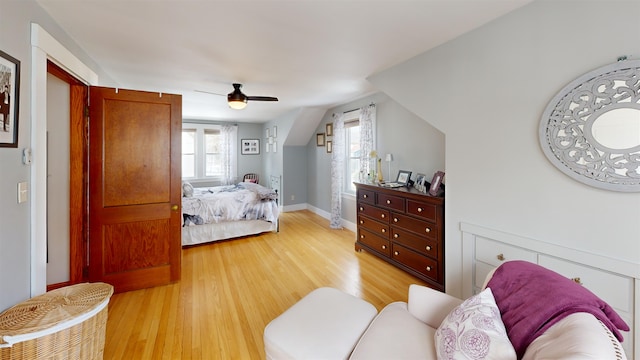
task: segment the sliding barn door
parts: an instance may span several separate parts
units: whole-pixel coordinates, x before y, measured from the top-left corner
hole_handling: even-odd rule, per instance
[[[89,130],[89,219],[90,237],[89,276],[91,281],[102,281],[112,284],[117,292],[132,290],[166,284],[180,279],[181,251],[181,214],[180,210],[181,186],[181,96],[175,95],[96,87],[91,87],[90,91]]]

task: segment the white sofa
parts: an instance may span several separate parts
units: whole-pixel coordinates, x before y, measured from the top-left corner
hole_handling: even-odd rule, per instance
[[[349,359],[441,359],[443,351],[438,354],[437,349],[443,343],[437,343],[436,334],[438,328],[463,301],[444,293],[418,285],[411,285],[409,289],[408,302],[394,302],[382,309],[356,344]],[[611,331],[595,316],[586,312],[575,312],[558,321],[531,342],[520,357],[525,360],[542,359],[627,359],[620,343]],[[513,261],[508,265],[523,264],[528,268],[543,271],[543,276],[536,272],[528,275],[532,278],[526,278],[518,286],[540,281],[568,280],[551,271],[527,262]],[[516,359],[516,354],[505,348],[494,347],[494,351],[482,358],[488,359]],[[498,268],[488,274],[483,289],[487,287]],[[468,358],[457,353],[452,359]],[[618,314],[608,314],[612,318],[618,318]],[[576,286],[569,279],[567,286]],[[553,305],[556,299],[549,299],[549,303]],[[609,308],[603,301],[599,306]],[[579,291],[583,289],[567,288]],[[505,337],[507,331],[502,328]],[[548,273],[553,278],[546,278]],[[495,314],[500,317],[500,310]],[[534,277],[541,277],[537,281]]]
[[[608,305],[571,281],[535,264],[514,261],[495,270],[488,275],[482,292],[464,301],[441,292],[415,284],[409,287],[408,302],[393,302],[377,313],[371,304],[336,289],[321,288],[312,292],[265,327],[265,347],[267,359],[464,359],[628,359],[614,333],[627,326]],[[543,287],[550,284],[544,294],[557,293],[549,298],[537,298],[538,289],[531,296],[522,296],[522,289],[529,291],[537,285]],[[521,279],[510,279],[515,274],[521,275],[520,269],[506,266],[524,266],[525,272]],[[590,300],[596,302],[595,308],[579,307]],[[510,309],[503,306],[515,297],[516,305]],[[570,294],[571,307],[563,300],[564,294]],[[501,299],[502,308],[498,309],[496,299]],[[541,329],[531,336],[530,328]],[[508,332],[505,327],[503,320],[511,326]],[[562,315],[556,310],[558,306],[563,307]],[[531,304],[530,298],[536,298],[535,304]],[[554,319],[551,323],[548,318],[549,313]],[[518,318],[525,313],[527,319]],[[528,340],[518,342],[515,338]],[[519,289],[510,288],[515,284]]]
[[[436,330],[451,311],[457,306],[461,304],[462,300],[432,289],[417,285],[410,285],[408,302],[393,302],[382,309],[359,340],[349,359],[437,359],[435,337]],[[620,344],[607,328],[603,326],[594,316],[584,313],[576,313],[567,317],[554,325],[528,347],[523,359],[627,359]]]

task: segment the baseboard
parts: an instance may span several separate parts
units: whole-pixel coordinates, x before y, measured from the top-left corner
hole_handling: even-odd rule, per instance
[[[323,217],[328,220],[330,220],[332,215],[328,212],[323,210],[307,204],[307,209]],[[357,228],[355,223],[350,222],[342,218],[342,226],[347,229],[355,233]]]

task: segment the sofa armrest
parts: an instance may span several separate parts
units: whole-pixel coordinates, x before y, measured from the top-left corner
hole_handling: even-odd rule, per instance
[[[437,328],[451,311],[464,301],[445,293],[423,286],[413,284],[409,286],[408,307],[408,311],[416,318],[433,328]]]

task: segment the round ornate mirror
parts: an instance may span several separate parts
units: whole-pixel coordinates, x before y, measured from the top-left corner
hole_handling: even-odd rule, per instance
[[[628,192],[640,192],[640,60],[625,60],[596,69],[576,79],[563,88],[550,102],[543,113],[539,129],[539,138],[543,151],[552,164],[572,178],[588,185],[609,190]]]

